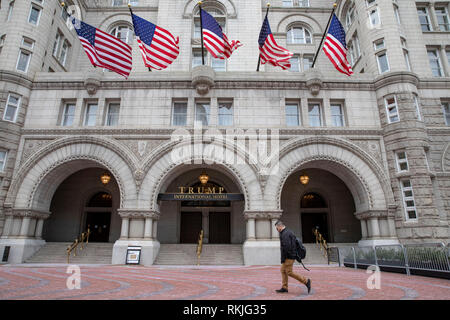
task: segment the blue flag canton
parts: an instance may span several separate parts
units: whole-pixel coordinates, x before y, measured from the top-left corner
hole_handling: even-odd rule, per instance
[[[333,16],[328,32],[330,34],[334,37],[347,49],[346,42],[345,38],[346,36],[344,29],[335,14],[333,14]]]
[[[135,34],[135,35],[139,37],[141,41],[143,41],[146,45],[150,46],[152,42],[154,35],[156,27],[157,26],[148,21],[133,14],[132,16]]]
[[[205,10],[201,9],[201,15],[202,25],[203,29],[206,29],[214,33],[223,40],[223,34],[222,29],[215,19],[207,12]]]
[[[96,28],[89,25],[75,18],[72,19],[72,23],[74,26],[76,31],[79,36],[84,38],[93,46],[95,46],[95,42]]]
[[[267,17],[265,17],[260,33],[259,37],[258,42],[261,47],[265,45],[264,44],[268,35],[272,33],[270,27]]]

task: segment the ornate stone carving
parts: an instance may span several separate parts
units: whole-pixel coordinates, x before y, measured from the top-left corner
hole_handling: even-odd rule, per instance
[[[140,160],[141,160],[147,156],[154,149],[158,146],[167,141],[168,140],[117,140],[121,142],[132,151],[135,156]]]
[[[20,164],[24,163],[27,160],[38,150],[42,147],[47,145],[53,141],[55,140],[53,139],[29,139],[25,140],[25,141],[22,153]]]
[[[130,209],[118,209],[118,213],[122,218],[137,219],[142,218],[140,219],[151,218],[157,220],[159,220],[160,216],[160,213],[156,211],[150,210]]]
[[[360,212],[355,212],[355,215],[357,219],[362,220],[367,220],[371,218],[386,218],[389,216],[388,211],[389,210],[368,210],[370,211]]]
[[[307,87],[310,91],[312,95],[317,96],[321,89],[323,84],[322,83],[322,74],[317,70],[312,68],[307,70],[305,74],[306,78],[306,85]]]
[[[381,151],[381,147],[379,141],[375,140],[354,140],[350,139],[350,141],[354,143],[360,147],[362,149],[368,153],[375,159],[376,159],[379,164],[383,164],[383,161]]]
[[[209,91],[214,85],[215,79],[215,72],[211,67],[202,65],[195,67],[192,71],[192,85],[196,90],[198,94],[202,95],[206,95]]]
[[[94,95],[97,91],[98,89],[101,85],[101,81],[100,81],[102,76],[103,75],[98,72],[89,72],[86,76],[84,82],[84,86],[87,91],[89,95]]]
[[[6,216],[22,217],[22,218],[26,217],[40,219],[46,219],[50,216],[50,212],[41,211],[27,208],[13,208],[15,209],[6,210],[5,213]]]
[[[278,210],[274,211],[244,211],[244,217],[246,220],[251,219],[280,219],[282,212],[281,210]]]

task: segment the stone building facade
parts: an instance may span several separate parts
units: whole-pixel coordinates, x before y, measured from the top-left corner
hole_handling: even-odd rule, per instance
[[[278,235],[273,223],[280,218],[307,242],[311,239],[311,227],[319,226],[329,242],[365,245],[428,242],[449,242],[450,202],[450,43],[449,1],[376,0],[338,1],[336,13],[346,30],[350,61],[355,73],[351,78],[338,73],[324,54],[320,54],[315,69],[310,67],[330,15],[333,0],[273,0],[269,16],[272,31],[278,43],[294,53],[290,72],[265,65],[256,73],[259,31],[266,9],[265,1],[258,0],[206,0],[203,7],[217,18],[230,38],[244,43],[226,62],[206,57],[206,66],[201,66],[197,0],[174,1],[142,0],[132,1],[134,13],[165,28],[180,38],[180,56],[167,70],[150,72],[145,68],[132,32],[131,18],[125,0],[67,0],[68,9],[87,23],[117,36],[133,46],[133,69],[129,79],[91,65],[59,2],[55,0],[1,1],[0,17],[0,254],[6,246],[11,247],[9,262],[23,262],[47,242],[72,242],[89,224],[103,226],[103,236],[97,240],[114,243],[112,263],[123,263],[128,245],[142,246],[142,264],[153,264],[161,244],[191,242],[199,226],[205,231],[205,241],[242,244],[245,264],[276,264],[279,258]],[[201,173],[207,173],[211,183],[229,193],[242,195],[244,200],[215,203],[160,200],[159,194],[176,194],[180,187],[195,187]],[[265,145],[272,157],[269,162],[251,160],[257,155],[251,147],[257,139]],[[106,185],[100,182],[100,176],[107,171],[112,180]],[[302,184],[299,177],[308,175],[309,184]]]

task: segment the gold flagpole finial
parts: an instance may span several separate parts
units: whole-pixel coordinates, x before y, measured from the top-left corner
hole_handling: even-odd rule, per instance
[[[337,7],[337,3],[334,3],[333,6],[335,9]]]
[[[272,6],[271,5],[268,1],[267,6],[268,7]]]
[[[201,5],[202,3],[202,1],[198,1],[198,4]]]
[[[65,2],[62,2],[61,5],[63,7],[65,7]]]
[[[131,3],[128,3],[128,7],[131,8]]]

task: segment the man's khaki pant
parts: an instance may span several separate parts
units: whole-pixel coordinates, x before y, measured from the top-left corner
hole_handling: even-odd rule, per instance
[[[281,265],[281,269],[280,269],[282,276],[282,288],[288,289],[288,277],[291,277],[306,285],[307,281],[308,280],[304,277],[293,272],[293,268],[294,260],[292,259],[286,259],[284,263]]]

